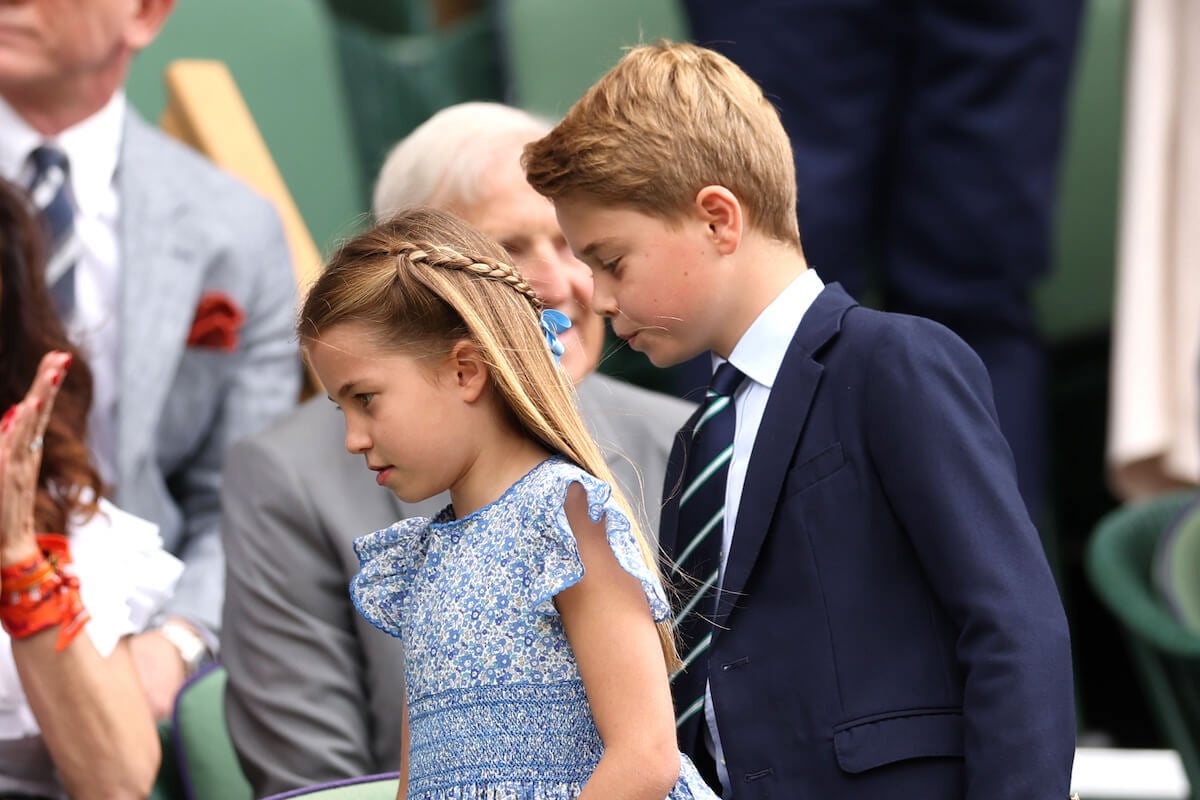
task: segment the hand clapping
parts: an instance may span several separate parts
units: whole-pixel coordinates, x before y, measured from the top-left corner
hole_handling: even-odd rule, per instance
[[[70,353],[51,352],[43,356],[32,385],[22,401],[9,409],[0,423],[0,564],[12,563],[36,554],[38,550],[34,527],[34,510],[44,437],[59,388],[71,360]]]

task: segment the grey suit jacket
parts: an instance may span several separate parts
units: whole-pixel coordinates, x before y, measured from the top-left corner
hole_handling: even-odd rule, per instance
[[[431,515],[448,503],[446,495],[403,508],[393,494],[376,486],[362,459],[345,452],[343,418],[325,398],[313,399],[268,432],[236,444],[229,454],[223,498],[227,580],[222,659],[228,670],[227,720],[239,757],[258,797],[315,783],[398,768],[404,659],[400,641],[377,631],[354,611],[347,586],[358,567],[352,540],[408,516]],[[578,385],[580,408],[631,503],[643,505],[657,521],[661,488],[674,434],[690,414],[692,404],[595,374]]]
[[[268,202],[191,150],[150,127],[132,109],[128,112],[117,176],[120,204],[121,287],[116,504],[159,525],[165,546],[184,561],[186,568],[168,611],[217,629],[223,593],[224,566],[219,532],[221,467],[224,451],[235,440],[263,428],[295,406],[301,373],[294,336],[295,292],[290,256],[279,220]],[[185,345],[199,301],[207,291],[221,291],[245,312],[237,349],[231,352]]]

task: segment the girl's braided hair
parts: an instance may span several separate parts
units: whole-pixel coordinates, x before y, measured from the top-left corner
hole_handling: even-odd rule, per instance
[[[419,241],[400,241],[389,251],[391,255],[415,263],[423,263],[433,268],[459,270],[503,283],[527,297],[535,310],[540,312],[544,307],[543,301],[523,277],[515,266],[502,261],[479,255],[467,256],[448,246]],[[398,271],[402,270],[404,266],[397,264]]]

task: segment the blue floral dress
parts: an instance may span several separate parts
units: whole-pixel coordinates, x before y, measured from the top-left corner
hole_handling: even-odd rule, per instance
[[[458,521],[449,507],[434,518],[411,518],[355,541],[361,568],[350,586],[356,607],[369,622],[404,641],[409,724],[409,800],[567,800],[577,797],[604,751],[574,658],[552,598],[583,578],[583,565],[563,507],[570,484],[579,482],[586,491],[591,519],[606,519],[607,538],[621,567],[640,580],[656,620],[666,619],[670,612],[662,588],[644,565],[627,518],[610,499],[610,486],[560,458],[551,458],[532,470],[499,499]],[[712,800],[716,797],[682,754],[680,778],[669,800]]]

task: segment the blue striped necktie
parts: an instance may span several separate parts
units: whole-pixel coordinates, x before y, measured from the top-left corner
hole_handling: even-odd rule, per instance
[[[29,187],[29,193],[40,212],[49,247],[46,271],[46,280],[60,318],[65,322],[69,320],[75,308],[75,264],[78,256],[74,231],[75,214],[69,182],[69,163],[65,153],[53,147],[41,146],[32,151],[30,158],[34,171]]]
[[[680,499],[671,578],[682,604],[675,618],[684,668],[672,676],[672,691],[681,743],[695,741],[697,719],[701,719],[707,678],[707,650],[713,637],[712,616],[716,607],[718,577],[720,573],[728,467],[732,456],[736,416],[733,394],[746,376],[726,361],[716,370],[687,448]]]

